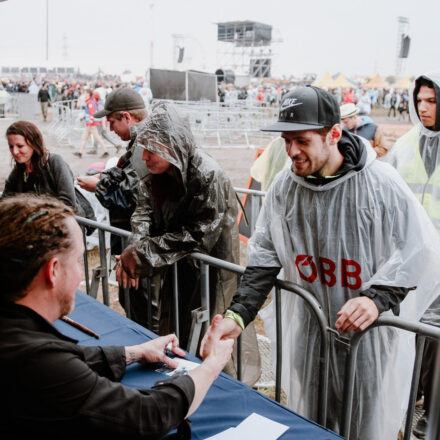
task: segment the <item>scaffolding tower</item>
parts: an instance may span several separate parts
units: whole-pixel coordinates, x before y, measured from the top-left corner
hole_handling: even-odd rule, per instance
[[[270,77],[273,57],[274,56],[273,43],[281,42],[281,38],[273,38],[274,32],[271,25],[261,23],[253,21],[231,21],[229,22],[217,23],[217,62],[220,68],[225,71],[229,70],[238,75],[244,75],[252,77]]]

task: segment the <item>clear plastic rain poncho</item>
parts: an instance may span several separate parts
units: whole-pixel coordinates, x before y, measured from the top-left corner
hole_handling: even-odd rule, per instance
[[[284,279],[298,284],[315,294],[332,327],[337,319],[337,313],[346,301],[358,295],[373,285],[418,288],[409,292],[401,307],[401,318],[418,320],[434,298],[436,289],[440,288],[440,275],[438,269],[440,258],[440,240],[424,210],[398,174],[391,166],[375,159],[376,155],[369,142],[363,141],[368,153],[366,165],[361,171],[351,171],[342,177],[323,186],[313,186],[287,168],[278,174],[268,192],[254,234],[248,243],[248,266],[282,267]],[[363,336],[359,347],[350,439],[385,440],[395,439],[402,422],[409,393],[414,352],[414,337],[409,333],[389,327],[373,328]],[[283,336],[282,388],[287,392],[289,407],[308,418],[316,420],[320,337],[320,331],[313,315],[302,299],[288,292],[283,292],[281,309]],[[331,336],[328,411],[329,428],[338,431],[341,414],[345,365],[346,345]],[[261,312],[268,336],[275,342],[275,315],[273,302]]]
[[[201,252],[217,258],[239,264],[239,247],[237,218],[238,208],[236,196],[230,180],[226,173],[214,159],[195,145],[188,120],[180,116],[173,105],[161,103],[154,106],[148,118],[143,122],[135,126],[136,134],[135,149],[145,149],[171,163],[172,167],[165,173],[153,174],[154,169],[144,174],[139,189],[137,206],[131,220],[133,234],[130,243],[138,262],[135,269],[138,276],[159,276],[160,293],[159,297],[160,321],[159,326],[161,334],[168,333],[173,329],[172,299],[173,295],[172,264],[178,261],[180,332],[179,338],[185,348],[191,326],[191,311],[200,307],[200,265],[196,260],[184,258],[192,252]],[[211,315],[224,312],[229,304],[236,289],[237,276],[233,273],[210,267],[210,303]],[[251,385],[255,383],[261,372],[255,330],[252,325],[243,337],[243,347],[248,360],[243,368],[243,377],[245,382]],[[236,375],[235,366],[229,365],[229,374]],[[139,159],[139,152],[135,152],[134,157]]]
[[[440,73],[429,73],[417,78],[409,93],[409,109],[411,120],[414,126],[410,131],[399,139],[388,154],[384,157],[385,161],[390,163],[396,168],[423,206],[440,235]],[[423,78],[429,80],[433,83],[437,106],[435,125],[429,128],[425,127],[420,118],[416,105],[418,93],[420,89],[420,82]],[[422,322],[440,326],[440,298],[427,311],[422,318]]]

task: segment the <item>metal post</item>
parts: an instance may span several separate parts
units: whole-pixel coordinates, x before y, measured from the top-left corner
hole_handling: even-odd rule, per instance
[[[351,416],[353,400],[355,373],[356,362],[357,358],[357,353],[361,337],[364,333],[355,333],[351,340],[351,346],[347,356],[345,370],[346,380],[343,393],[343,401],[346,405],[342,413],[340,434],[344,437],[349,438],[351,420]]]
[[[150,329],[151,330],[157,333],[158,333],[159,328],[155,328],[153,315],[152,308],[154,297],[154,283],[151,278],[147,278],[147,294],[148,298],[147,307],[147,322],[149,323]]]
[[[89,275],[88,270],[89,272],[88,264],[88,260],[87,243],[85,226],[81,224],[82,234],[83,234],[84,252],[84,257],[83,255],[84,261],[85,279],[86,287],[86,291],[87,295],[90,295]]]
[[[330,361],[329,362],[330,355],[330,345],[329,336],[328,332],[321,331],[320,363],[320,374],[318,392],[319,403],[318,406],[318,423],[322,425],[326,427],[328,396],[329,367]]]
[[[257,219],[258,218],[259,210],[259,205],[260,197],[258,196],[254,196],[254,194],[248,194],[250,195],[251,209],[250,228],[250,232],[251,236],[254,233]]]
[[[404,437],[402,438],[405,440],[411,440],[412,423],[414,415],[415,409],[415,404],[417,396],[417,391],[420,377],[420,373],[422,362],[423,352],[425,344],[425,337],[419,335],[416,348],[416,356],[415,356],[413,373],[412,377],[410,394],[405,425]]]
[[[275,395],[275,400],[280,403],[281,400],[281,386],[282,364],[282,334],[281,311],[281,292],[280,288],[276,285],[275,292],[275,300],[276,322],[276,372]]]
[[[433,386],[433,390],[431,402],[430,407],[430,412],[428,420],[428,433],[427,440],[438,440],[440,436],[440,379],[439,374],[436,374]],[[440,351],[437,350],[437,356],[436,365],[434,371],[439,372],[440,370]]]
[[[210,312],[209,277],[209,265],[202,262],[201,265],[201,308],[207,312],[208,320],[202,324],[202,333],[203,335],[207,331],[210,324]]]
[[[172,275],[173,283],[173,290],[174,310],[175,332],[175,333],[178,339],[179,337],[179,302],[178,281],[178,272],[177,263],[176,261],[173,265],[173,271]]]
[[[241,333],[237,340],[237,379],[241,381],[242,375],[242,344]],[[237,286],[239,285],[241,276],[242,275],[238,274],[237,279]]]
[[[126,315],[130,320],[131,318],[131,309],[130,302],[129,287],[125,287],[127,288],[123,288],[124,302],[124,307],[126,314]],[[126,247],[127,243],[127,238],[125,237],[120,237],[121,241],[121,248],[123,251]]]
[[[100,228],[98,232],[99,242],[100,263],[101,269],[102,288],[103,298],[103,303],[109,307],[108,277],[108,272],[106,254],[105,235],[105,231]]]
[[[240,382],[242,379],[242,336],[240,335],[237,340],[237,378]]]

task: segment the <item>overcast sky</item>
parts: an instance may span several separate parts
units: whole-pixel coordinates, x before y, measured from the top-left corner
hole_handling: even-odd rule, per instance
[[[184,35],[181,43],[185,48],[184,63],[181,67],[213,72],[224,63],[225,57],[219,55],[216,22],[235,20],[252,20],[273,25],[275,42],[272,46],[274,75],[301,75],[311,71],[321,76],[327,71],[334,73],[341,71],[349,76],[379,73],[385,76],[395,73],[397,36],[397,16],[409,17],[411,44],[409,57],[405,65],[405,74],[412,76],[429,70],[440,69],[440,0],[368,0],[289,0],[223,0],[215,2],[210,0],[64,0],[49,0],[49,64],[66,63],[89,73],[95,72],[99,67],[109,73],[119,73],[127,69],[140,74],[152,65],[159,68],[174,68],[174,34]],[[0,64],[40,64],[46,60],[46,0],[8,0],[0,3]]]

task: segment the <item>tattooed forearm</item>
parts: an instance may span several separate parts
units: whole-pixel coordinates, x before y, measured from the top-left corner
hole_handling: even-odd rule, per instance
[[[129,365],[138,361],[139,360],[135,350],[134,347],[125,347],[126,355],[126,365]]]

